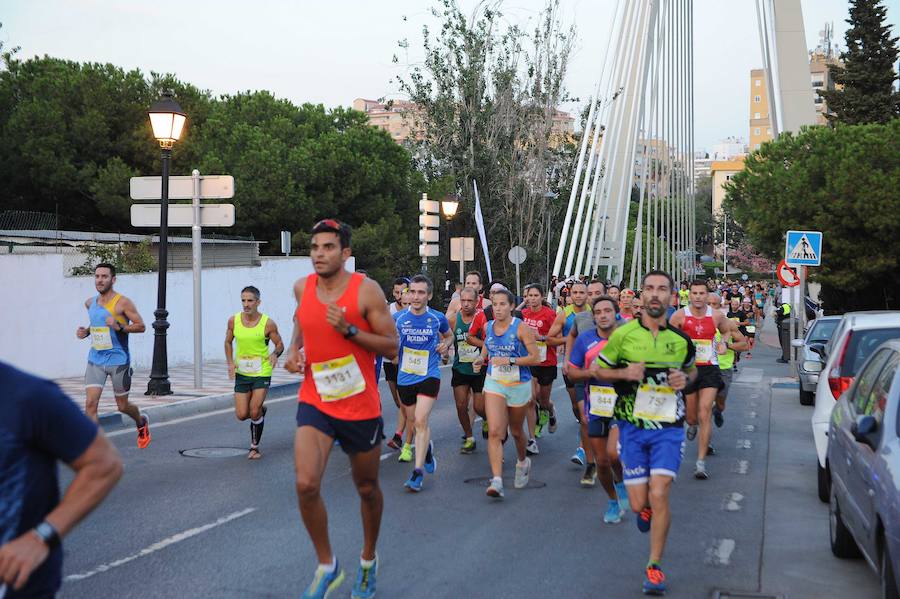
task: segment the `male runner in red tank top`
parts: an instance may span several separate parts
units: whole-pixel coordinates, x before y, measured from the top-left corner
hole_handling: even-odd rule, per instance
[[[378,480],[383,423],[374,365],[376,354],[392,360],[398,353],[398,335],[382,290],[374,281],[344,268],[350,253],[350,226],[327,218],[316,224],[311,232],[310,253],[315,273],[294,283],[294,293],[298,305],[285,368],[305,375],[299,394],[295,440],[296,484],[302,518],[315,549],[319,564],[312,582],[303,597],[322,597],[338,588],[345,577],[332,551],[328,534],[326,509],[320,494],[321,480],[335,439],[350,458],[353,479],[361,500],[364,541],[353,597],[374,597],[376,567],[376,545],[383,508],[383,499]]]
[[[686,397],[686,419],[688,423],[688,439],[692,441],[697,432],[697,422],[699,416],[699,437],[697,443],[698,455],[694,475],[696,479],[704,480],[710,478],[706,468],[705,459],[710,449],[712,409],[719,389],[724,385],[718,365],[718,355],[728,349],[743,351],[749,345],[733,321],[708,306],[708,288],[705,282],[696,280],[690,284],[690,305],[675,312],[670,319],[670,324],[679,328],[691,338],[696,348],[695,361],[698,373],[696,381],[685,389]],[[724,348],[715,342],[716,331],[721,332]]]

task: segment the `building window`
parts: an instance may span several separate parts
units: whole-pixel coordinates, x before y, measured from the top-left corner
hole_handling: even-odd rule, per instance
[[[766,132],[768,136],[771,136],[772,134],[772,130],[771,128],[767,128]]]
[[[759,149],[761,144],[757,143],[755,144],[754,145],[754,149]]]
[[[822,97],[817,96],[817,97],[814,98],[814,103],[817,104],[822,104],[824,100]]]
[[[754,129],[754,135],[759,136],[761,133],[761,129],[758,127]]]
[[[754,119],[759,119],[761,118],[761,114],[759,112],[755,112],[757,113],[754,113]]]
[[[754,83],[756,88],[761,86],[761,79],[756,79]]]
[[[754,102],[756,103],[760,103],[761,101],[761,97],[760,95],[756,95],[754,98]]]
[[[812,82],[812,86],[815,88],[824,86],[824,82],[823,81],[815,80]]]

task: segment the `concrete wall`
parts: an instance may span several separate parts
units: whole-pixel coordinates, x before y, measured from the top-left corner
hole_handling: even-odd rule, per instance
[[[92,276],[70,277],[64,276],[62,255],[12,255],[0,255],[0,281],[5,289],[6,316],[0,330],[0,360],[40,376],[55,378],[83,375],[90,343],[89,339],[79,340],[75,337],[76,327],[89,324],[83,302],[96,294]],[[240,289],[253,284],[261,290],[261,309],[275,320],[283,337],[289,340],[295,303],[292,291],[294,280],[313,272],[309,257],[264,259],[259,267],[233,267],[204,269],[202,283],[203,359],[224,359],[223,344],[227,318],[240,310]],[[168,330],[168,356],[170,365],[193,363],[193,296],[192,271],[169,271],[167,288]],[[153,333],[151,325],[156,304],[157,273],[119,274],[115,288],[134,301],[147,326],[146,333],[130,335],[132,362],[136,368],[148,369],[152,359]],[[354,269],[352,258],[346,267]]]

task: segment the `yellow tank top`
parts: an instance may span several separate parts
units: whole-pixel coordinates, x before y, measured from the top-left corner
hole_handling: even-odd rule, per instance
[[[261,314],[256,326],[250,327],[243,325],[241,312],[234,315],[233,332],[236,343],[235,362],[237,373],[248,377],[270,377],[272,373],[272,367],[268,359],[268,340],[265,334],[266,325],[269,319],[267,315]]]

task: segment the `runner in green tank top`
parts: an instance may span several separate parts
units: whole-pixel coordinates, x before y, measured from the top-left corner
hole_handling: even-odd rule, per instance
[[[258,459],[262,456],[258,448],[262,435],[266,410],[264,403],[271,380],[272,370],[285,348],[275,322],[266,315],[259,312],[260,292],[256,287],[248,286],[241,291],[242,311],[231,317],[228,321],[225,342],[225,351],[229,378],[235,380],[235,409],[237,418],[242,421],[250,419],[251,443],[247,459]],[[275,352],[269,353],[269,342],[275,345]]]
[[[457,409],[458,418],[464,433],[463,442],[459,453],[468,454],[474,453],[476,448],[472,430],[472,418],[469,411],[470,396],[475,413],[485,419],[483,389],[485,381],[486,369],[477,375],[471,366],[480,354],[480,348],[470,345],[466,339],[476,314],[477,294],[472,288],[464,288],[460,293],[460,308],[453,321],[455,355],[453,364],[451,385]]]

